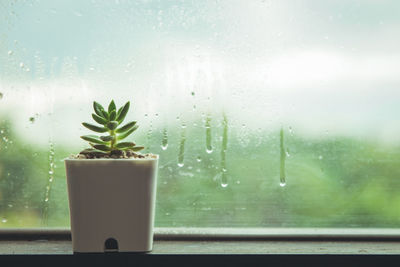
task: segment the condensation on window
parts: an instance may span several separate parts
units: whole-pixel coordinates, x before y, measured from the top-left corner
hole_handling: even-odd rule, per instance
[[[400,50],[400,18],[397,11],[400,5],[397,1],[319,1],[315,0],[289,1],[241,1],[237,0],[203,1],[79,1],[23,0],[0,2],[0,228],[15,227],[69,227],[68,199],[63,159],[84,149],[88,145],[78,137],[87,133],[80,122],[90,121],[92,100],[105,104],[114,99],[119,106],[129,100],[133,108],[128,119],[137,120],[140,127],[132,139],[160,157],[155,226],[166,227],[399,227],[400,151]]]

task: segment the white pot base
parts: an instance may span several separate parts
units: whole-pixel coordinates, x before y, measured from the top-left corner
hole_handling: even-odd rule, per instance
[[[72,240],[74,252],[109,252],[113,251],[124,252],[147,252],[152,250],[157,170],[158,158],[152,159],[66,159],[65,162],[67,173],[68,188],[70,207]]]

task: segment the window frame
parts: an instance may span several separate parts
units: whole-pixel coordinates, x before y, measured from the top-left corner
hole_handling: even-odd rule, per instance
[[[383,229],[375,228],[371,229],[359,228],[263,228],[176,228],[154,227],[154,240],[200,240],[198,241],[215,240],[225,241],[232,240],[288,240],[319,241],[341,240],[346,241],[377,241],[381,242],[388,241],[400,241],[400,229]],[[36,240],[40,239],[51,240],[71,240],[71,233],[70,228],[0,228],[0,240]]]

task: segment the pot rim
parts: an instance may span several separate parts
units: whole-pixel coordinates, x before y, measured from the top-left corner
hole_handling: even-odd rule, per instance
[[[64,161],[88,161],[92,162],[101,161],[138,161],[155,161],[159,159],[159,155],[157,154],[151,154],[157,157],[153,158],[154,157],[145,158],[115,158],[117,159],[111,158],[105,158],[87,159],[81,159],[69,158],[65,158]]]

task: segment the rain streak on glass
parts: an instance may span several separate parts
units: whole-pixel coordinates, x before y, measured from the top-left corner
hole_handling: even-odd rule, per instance
[[[151,150],[152,135],[153,131],[153,124],[152,120],[150,120],[149,125],[149,126],[146,136],[147,142],[146,151],[149,153]],[[147,114],[144,115],[147,117]]]
[[[206,152],[209,153],[209,154],[213,152],[212,142],[211,123],[211,116],[209,113],[206,118],[205,124],[206,134]]]
[[[226,166],[226,156],[228,141],[228,120],[226,115],[224,112],[223,117],[223,130],[222,139],[221,158],[221,186],[225,188],[226,187],[228,186],[227,167]]]
[[[161,146],[162,150],[166,150],[168,147],[168,132],[167,128],[165,128],[163,129],[162,138],[162,142]]]
[[[178,163],[178,167],[183,167],[184,165],[184,155],[185,151],[186,133],[186,125],[183,123],[182,122],[181,129],[181,137],[179,146]]]
[[[285,167],[286,153],[284,145],[284,132],[283,128],[281,128],[280,133],[280,186],[282,187],[286,186],[286,180]]]
[[[54,172],[55,164],[54,155],[55,157],[54,145],[52,141],[50,141],[49,144],[49,163],[48,178],[45,190],[45,195],[43,204],[42,215],[42,225],[47,225],[48,221],[49,209],[49,202],[51,193],[52,185],[54,178]]]

